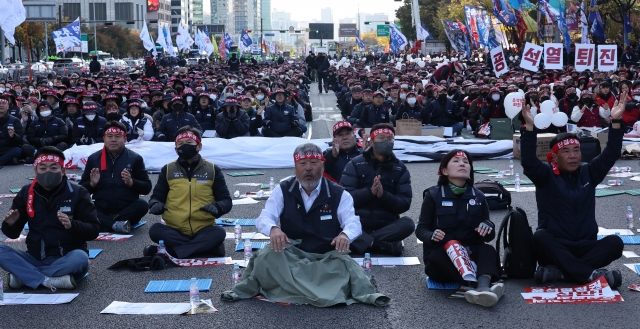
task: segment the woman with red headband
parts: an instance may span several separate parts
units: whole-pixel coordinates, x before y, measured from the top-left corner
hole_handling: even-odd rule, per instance
[[[468,151],[456,149],[449,152],[442,158],[438,172],[439,177],[437,185],[425,190],[416,236],[423,242],[423,253],[426,275],[433,280],[443,282],[456,281],[462,283],[468,278],[462,276],[460,266],[454,262],[451,256],[451,250],[457,248],[468,253],[476,268],[471,279],[477,282],[477,287],[465,293],[465,298],[468,302],[486,307],[494,306],[503,294],[504,287],[501,282],[492,286],[490,282],[500,280],[500,273],[496,263],[496,249],[487,243],[495,238],[495,225],[490,219],[488,205],[482,192],[474,186],[473,162]]]
[[[573,134],[567,133],[558,134],[550,142],[551,151],[547,156],[547,164],[540,161],[536,155],[537,145],[537,133],[534,129],[534,117],[529,106],[525,106],[522,111],[526,128],[522,130],[521,148],[523,173],[535,184],[538,209],[538,227],[533,237],[534,250],[539,266],[535,274],[536,282],[540,284],[556,281],[562,279],[584,284],[604,276],[612,290],[620,287],[622,278],[619,270],[607,271],[604,267],[622,256],[623,243],[619,236],[613,235],[597,240],[598,226],[595,215],[595,187],[604,180],[610,169],[620,157],[624,132],[624,124],[621,118],[626,106],[627,93],[623,92],[611,108],[610,115],[606,118],[610,123],[607,145],[602,153],[587,163],[581,163],[582,158],[579,139]],[[582,97],[586,96],[587,92],[583,90]]]

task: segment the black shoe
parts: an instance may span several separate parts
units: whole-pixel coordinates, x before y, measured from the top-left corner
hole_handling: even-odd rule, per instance
[[[374,242],[372,249],[375,252],[393,256],[402,256],[403,249],[401,241],[394,242],[380,241],[378,242]]]
[[[154,256],[156,253],[157,255],[158,247],[155,245],[148,245],[150,246],[146,246],[143,251],[143,256]]]
[[[617,288],[621,286],[622,282],[621,272],[617,270],[611,270],[613,271],[608,271],[604,274],[605,278],[607,281],[612,290],[616,290]]]
[[[535,282],[539,284],[550,282],[554,282],[559,280],[563,277],[562,273],[559,268],[553,265],[549,265],[545,266],[539,266],[535,273]]]
[[[19,161],[17,157],[14,157],[11,162],[12,165],[18,165],[19,163]]]
[[[25,164],[33,164],[34,162],[34,157],[25,157]]]

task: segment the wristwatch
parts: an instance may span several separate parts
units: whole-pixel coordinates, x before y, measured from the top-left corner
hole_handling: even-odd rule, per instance
[[[611,123],[615,123],[622,124],[623,122],[624,121],[620,118],[621,119],[613,119],[612,117],[611,122]]]

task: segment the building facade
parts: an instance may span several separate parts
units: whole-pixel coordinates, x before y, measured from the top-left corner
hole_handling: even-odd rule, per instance
[[[158,0],[158,11],[147,11],[147,25],[149,30],[157,30],[157,24],[167,25],[171,24],[171,0]],[[150,23],[150,21],[157,21],[157,23]]]
[[[147,0],[130,0],[123,2],[112,0],[57,0],[56,3],[62,10],[62,21],[70,23],[80,16],[81,21],[92,22],[96,21],[99,25],[107,22],[112,22],[134,30],[141,31],[143,23],[147,18]],[[134,22],[130,25],[126,22]]]

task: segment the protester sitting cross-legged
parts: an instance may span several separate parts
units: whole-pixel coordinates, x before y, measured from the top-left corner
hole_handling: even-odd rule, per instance
[[[249,117],[245,111],[241,109],[237,100],[237,99],[229,97],[222,106],[222,112],[217,115],[215,128],[216,130],[216,137],[228,139],[244,136],[249,136],[250,122]]]
[[[220,227],[216,226],[215,219],[229,212],[232,207],[232,201],[221,169],[217,166],[201,157],[199,153],[202,148],[200,130],[187,126],[178,130],[175,140],[175,149],[179,159],[163,166],[149,203],[149,213],[155,215],[161,215],[166,224],[156,223],[149,228],[149,235],[151,240],[157,243],[163,239],[168,252],[176,258],[187,258],[198,255],[215,256],[225,256],[224,242],[226,235],[225,230]],[[145,255],[152,255],[157,250],[155,246],[150,246],[145,249]]]
[[[142,157],[135,152],[125,147],[127,139],[124,123],[116,121],[110,121],[105,125],[103,134],[104,144],[103,149],[94,153],[88,157],[85,169],[82,176],[80,184],[93,194],[102,231],[114,231],[120,233],[130,233],[130,227],[137,224],[147,212],[148,202],[139,197],[150,193],[152,185],[150,180]]]
[[[598,226],[595,216],[595,187],[604,180],[610,169],[620,157],[620,153],[624,132],[624,125],[621,117],[626,105],[627,95],[624,91],[618,101],[611,107],[608,143],[602,153],[587,163],[581,163],[580,141],[574,134],[562,133],[555,136],[550,143],[551,152],[547,155],[547,163],[542,162],[536,157],[537,141],[537,133],[534,129],[534,116],[530,107],[526,105],[522,111],[527,127],[522,131],[521,147],[523,172],[535,184],[538,215],[538,226],[533,238],[535,255],[540,263],[535,275],[536,283],[546,283],[563,279],[583,284],[591,281],[603,275],[613,290],[619,288],[622,278],[619,270],[608,271],[602,268],[622,256],[623,243],[619,236],[613,235],[597,240]]]
[[[23,142],[23,137],[24,131],[20,119],[9,114],[9,101],[5,98],[0,98],[0,167],[9,164],[18,164],[18,159],[22,152],[20,148]]]
[[[465,297],[468,302],[488,307],[494,305],[502,297],[504,286],[500,283],[490,287],[490,282],[500,280],[500,273],[496,263],[496,249],[487,243],[495,238],[494,223],[490,220],[488,204],[483,193],[474,186],[473,161],[467,151],[457,149],[449,152],[443,157],[438,171],[439,179],[437,185],[431,187],[426,191],[422,205],[416,236],[423,242],[423,257],[425,265],[425,273],[433,280],[443,282],[457,281],[461,283],[465,281],[447,251],[455,243],[466,248],[471,259],[477,264],[476,276],[477,280],[477,288],[466,292]]]
[[[292,106],[286,103],[286,97],[284,89],[276,89],[273,93],[275,103],[265,109],[263,123],[263,128],[262,132],[265,137],[281,137],[285,136],[298,137],[302,136],[303,132],[298,119],[296,111]]]
[[[362,148],[358,146],[356,137],[352,125],[347,121],[341,121],[333,125],[333,137],[332,147],[324,151],[323,155],[325,159],[325,173],[331,177],[335,182],[339,182],[342,176],[344,169],[349,161],[362,153]]]
[[[25,185],[13,200],[11,210],[5,215],[1,231],[10,238],[18,238],[26,223],[30,226],[26,240],[27,252],[14,249],[4,244],[0,244],[0,267],[9,273],[8,285],[15,290],[25,285],[34,289],[42,285],[54,291],[58,289],[75,289],[77,281],[85,276],[89,266],[88,251],[86,242],[94,239],[98,236],[100,224],[90,194],[86,189],[66,179],[64,165],[65,155],[58,149],[51,146],[45,146],[35,155],[34,170],[36,177],[30,185]]]
[[[68,147],[66,141],[68,137],[68,131],[65,122],[61,119],[54,116],[50,102],[45,101],[41,101],[36,110],[39,119],[35,121],[30,125],[26,135],[28,144],[22,144],[22,152],[28,164],[34,160],[33,156],[36,150],[46,146],[53,146],[64,152]]]
[[[399,217],[409,209],[412,197],[410,174],[406,167],[393,153],[395,131],[392,125],[386,123],[373,126],[370,133],[369,147],[363,154],[356,157],[347,164],[341,178],[340,183],[353,197],[355,210],[362,224],[363,234],[353,242],[352,249],[361,254],[368,251],[398,256],[402,254],[402,240],[413,233],[415,226],[414,221],[408,216]]]

